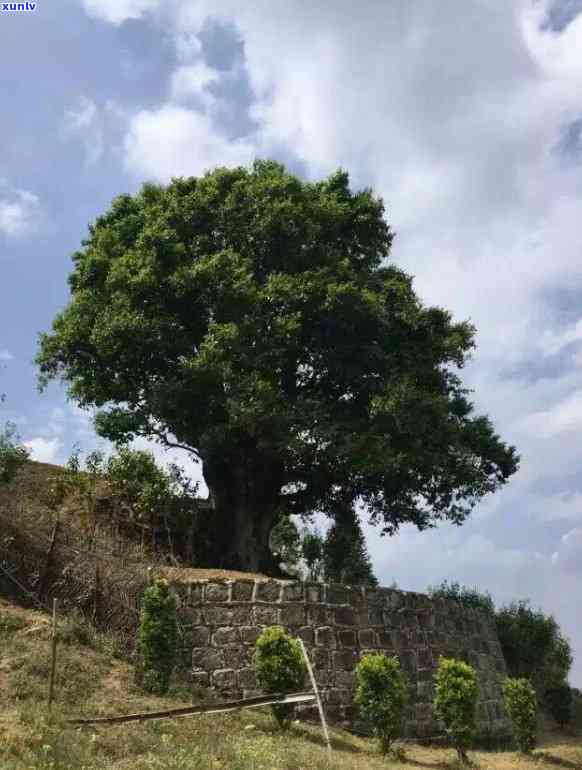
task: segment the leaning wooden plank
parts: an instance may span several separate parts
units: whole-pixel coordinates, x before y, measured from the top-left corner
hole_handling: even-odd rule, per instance
[[[312,692],[301,692],[292,694],[280,695],[274,694],[266,696],[260,696],[228,702],[208,705],[193,706],[163,711],[108,717],[97,717],[93,718],[68,720],[68,724],[80,726],[84,725],[107,724],[119,724],[136,721],[174,718],[199,714],[211,714],[284,703],[305,703],[315,701],[317,696]]]

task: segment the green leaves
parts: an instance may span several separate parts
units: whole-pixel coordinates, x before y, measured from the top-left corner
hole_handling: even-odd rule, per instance
[[[382,753],[387,755],[392,741],[400,736],[406,690],[406,682],[397,657],[389,657],[379,653],[363,655],[356,669],[357,681],[356,702],[359,706],[362,718],[370,724],[375,734],[379,739]]]
[[[268,693],[283,694],[300,690],[304,684],[306,673],[306,666],[299,641],[288,635],[281,627],[274,626],[265,629],[256,641],[255,666],[258,686]],[[294,707],[284,704],[277,704],[272,707],[275,718],[281,727],[287,727]]]
[[[25,463],[28,458],[29,454],[27,449],[19,444],[16,433],[16,429],[12,424],[8,423],[3,430],[0,431],[0,486],[8,484],[12,481],[18,472],[19,468]]]
[[[569,643],[562,635],[554,618],[530,607],[529,601],[517,601],[500,610],[496,617],[497,630],[510,675],[514,677],[526,676],[531,680],[541,696],[546,688],[556,687],[565,682],[572,663],[572,655]]]
[[[447,733],[450,737],[462,761],[466,761],[466,750],[469,746],[476,729],[475,712],[478,695],[478,684],[475,670],[469,665],[462,661],[440,657],[435,678],[435,688],[434,709],[436,717],[443,722]]]
[[[178,631],[176,607],[176,599],[165,580],[159,580],[145,590],[142,600],[138,641],[138,646],[140,673],[144,689],[154,694],[163,695],[168,691],[171,675],[176,662]]]
[[[269,510],[280,509],[285,486],[301,483],[302,493],[284,499],[288,512],[305,515],[328,508],[337,488],[366,505],[372,521],[391,534],[405,521],[424,528],[444,518],[461,524],[479,498],[503,485],[517,468],[518,456],[496,436],[486,418],[475,417],[454,368],[462,367],[474,346],[474,328],[468,323],[454,323],[446,310],[424,307],[413,291],[411,276],[385,262],[394,237],[384,218],[383,202],[369,190],[351,192],[347,173],[342,170],[319,182],[305,182],[272,161],[257,161],[251,169],[218,169],[200,178],[176,179],[166,187],[147,184],[136,196],[120,196],[90,228],[88,237],[73,259],[70,302],[41,340],[37,359],[41,387],[56,377],[67,381],[71,397],[83,405],[99,407],[98,432],[119,443],[139,435],[174,440],[216,467],[225,456],[240,479],[265,463],[281,469],[279,490],[272,493]],[[233,486],[232,478],[223,478],[221,484]]]
[[[535,690],[531,682],[524,678],[507,678],[503,685],[503,690],[505,705],[513,726],[514,737],[521,752],[530,753],[536,744],[537,718],[537,699]]]

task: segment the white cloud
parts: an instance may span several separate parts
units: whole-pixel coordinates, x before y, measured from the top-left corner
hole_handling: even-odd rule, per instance
[[[86,161],[89,166],[95,163],[102,157],[104,149],[104,137],[97,106],[93,100],[83,96],[79,100],[77,105],[65,111],[64,127],[66,135],[76,135],[80,136],[86,152]]]
[[[565,347],[575,342],[582,341],[582,318],[573,325],[557,333],[551,330],[545,331],[540,340],[540,347],[545,355],[552,355],[558,353]]]
[[[0,234],[8,238],[18,239],[30,235],[39,229],[43,219],[43,214],[39,197],[29,191],[11,188],[5,180],[0,180]]]
[[[9,350],[5,349],[0,349],[0,361],[10,361],[14,359],[14,356]]]
[[[126,166],[129,171],[138,176],[167,181],[173,176],[200,175],[205,171],[218,165],[227,166],[248,165],[256,152],[251,144],[243,140],[229,141],[217,133],[211,121],[207,116],[195,111],[176,106],[168,105],[156,110],[144,110],[134,116],[125,140]]]
[[[209,67],[204,62],[200,61],[195,64],[182,66],[175,70],[171,79],[171,93],[172,99],[178,102],[188,99],[194,95],[202,98],[205,103],[211,103],[214,97],[208,92],[207,87],[212,84],[217,82],[220,77],[220,73],[214,69]]]
[[[553,405],[550,409],[528,415],[524,420],[524,426],[532,432],[537,433],[545,437],[549,437],[567,432],[578,431],[582,428],[582,390],[578,390],[564,400]]]
[[[555,567],[566,574],[576,575],[582,578],[582,526],[571,530],[562,537],[559,549],[552,555],[552,562]]]
[[[159,0],[82,0],[85,9],[88,15],[101,20],[106,21],[115,25],[119,25],[128,20],[141,18],[150,12],[155,10],[159,5]]]
[[[58,438],[48,439],[39,436],[24,442],[24,446],[29,449],[31,453],[31,457],[34,461],[46,463],[55,463],[58,461],[62,447],[62,443]]]

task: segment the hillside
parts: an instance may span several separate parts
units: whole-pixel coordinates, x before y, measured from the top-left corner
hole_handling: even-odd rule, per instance
[[[0,599],[0,770],[211,770],[324,770],[328,765],[320,731],[315,725],[294,724],[287,735],[277,732],[267,708],[233,715],[194,717],[114,727],[74,729],[65,724],[67,718],[85,715],[128,713],[188,705],[189,701],[184,685],[176,684],[168,698],[161,699],[143,695],[134,687],[131,667],[115,656],[116,648],[111,638],[95,633],[86,623],[70,618],[62,623],[58,652],[57,701],[50,716],[47,711],[46,700],[50,658],[50,627],[48,614],[23,609]],[[509,770],[517,766],[582,768],[582,744],[579,736],[559,734],[553,729],[544,729],[540,746],[531,759],[518,759],[513,752],[497,753],[472,752],[471,756],[482,770]],[[380,770],[391,765],[377,754],[374,743],[339,730],[332,730],[334,752],[332,767],[338,770]],[[436,769],[455,765],[453,750],[407,746],[405,760],[394,765]]]

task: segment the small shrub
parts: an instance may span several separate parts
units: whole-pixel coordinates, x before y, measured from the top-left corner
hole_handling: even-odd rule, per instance
[[[280,627],[274,626],[264,630],[256,641],[255,665],[258,685],[267,693],[286,693],[300,690],[304,684],[306,672],[306,667],[301,648],[299,642],[290,636]],[[293,706],[289,704],[275,704],[272,708],[274,716],[280,727],[287,728],[293,713]]]
[[[144,591],[140,616],[140,624],[138,642],[138,654],[142,686],[146,691],[160,695],[168,691],[171,675],[176,662],[178,631],[176,607],[176,600],[166,580],[158,580]]]
[[[9,423],[0,432],[0,486],[9,484],[15,477],[21,467],[26,461],[29,455],[28,450],[24,447],[18,444],[15,426]]]
[[[466,750],[470,744],[476,730],[475,715],[476,703],[478,695],[478,684],[475,670],[469,665],[461,661],[440,657],[435,680],[435,697],[434,702],[435,716],[445,724],[445,729],[457,751],[459,761],[464,763],[468,761]]]
[[[506,708],[512,722],[515,740],[521,752],[530,753],[536,744],[537,710],[537,701],[536,692],[531,682],[524,678],[516,679],[509,678],[504,681],[503,689],[504,699]]]
[[[551,715],[559,726],[562,728],[572,720],[573,714],[573,695],[571,687],[565,683],[560,686],[551,689],[545,692],[545,701]]]
[[[405,680],[397,657],[388,657],[380,653],[376,653],[363,656],[357,667],[357,680],[356,701],[360,707],[363,719],[370,724],[375,734],[379,739],[382,754],[386,755],[389,751],[392,743],[400,734],[405,696]]]

